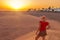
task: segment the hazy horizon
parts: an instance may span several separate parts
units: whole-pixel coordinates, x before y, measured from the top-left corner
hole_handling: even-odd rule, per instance
[[[59,8],[60,6],[60,0],[0,0],[0,12],[1,10],[4,11],[8,10],[6,11],[13,10],[26,10],[30,8],[34,8],[32,9],[36,8],[38,9],[39,8],[46,8],[50,6]]]

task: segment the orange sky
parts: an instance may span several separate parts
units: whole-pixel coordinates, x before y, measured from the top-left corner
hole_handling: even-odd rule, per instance
[[[50,6],[54,6],[54,7],[60,7],[60,0],[18,0],[18,2],[21,4],[18,4],[18,7],[20,5],[20,8],[18,8],[19,10],[25,10],[30,8],[43,8],[43,7],[46,8]],[[12,0],[12,1],[11,0],[0,0],[0,12],[2,10],[3,11],[3,10],[16,10],[14,8],[15,7],[16,3],[14,2],[15,0]],[[12,3],[14,6],[12,6]],[[9,4],[9,3],[11,3]],[[11,1],[11,2],[10,2]],[[14,3],[15,3],[15,4]]]

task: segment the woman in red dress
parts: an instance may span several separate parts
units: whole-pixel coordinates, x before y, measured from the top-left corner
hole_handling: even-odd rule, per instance
[[[49,22],[46,21],[46,17],[45,16],[42,16],[42,18],[41,18],[42,20],[39,22],[39,28],[38,28],[37,32],[36,32],[37,36],[36,36],[35,40],[38,40],[39,37],[42,37],[42,40],[45,40],[45,38],[47,34],[46,29],[49,29],[50,28]],[[38,34],[37,33],[38,33]]]

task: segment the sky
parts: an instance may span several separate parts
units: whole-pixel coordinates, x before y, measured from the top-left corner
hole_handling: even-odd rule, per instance
[[[35,8],[39,9],[37,8],[46,8],[50,6],[56,7],[60,7],[60,0],[0,0],[0,11],[3,10],[1,11],[6,10],[25,10],[31,8],[35,9]]]

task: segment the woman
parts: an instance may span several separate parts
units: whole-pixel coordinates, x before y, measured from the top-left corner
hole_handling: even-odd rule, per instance
[[[38,40],[39,37],[42,37],[42,40],[45,40],[45,38],[47,34],[46,29],[49,29],[50,27],[49,22],[46,21],[46,17],[45,16],[41,16],[43,17],[40,19],[42,19],[39,23],[39,27],[36,33],[38,33],[35,39],[36,40]]]

